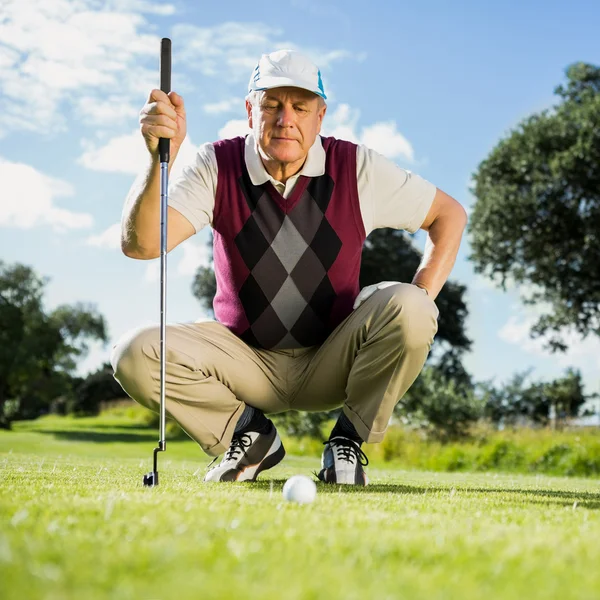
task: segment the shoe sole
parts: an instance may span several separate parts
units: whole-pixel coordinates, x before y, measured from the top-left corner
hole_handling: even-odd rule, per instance
[[[318,480],[328,485],[356,486],[363,487],[369,485],[369,478],[364,470],[362,474],[363,478],[363,481],[347,481],[343,482],[337,481],[330,481],[326,480],[323,470],[316,474]]]

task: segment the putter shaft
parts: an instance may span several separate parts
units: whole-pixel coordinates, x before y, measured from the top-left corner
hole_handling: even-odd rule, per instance
[[[168,203],[168,167],[170,160],[170,139],[161,138],[158,145],[160,164],[160,258],[161,262],[160,269],[160,399],[159,426],[159,437],[158,446],[154,449],[153,458],[153,471],[145,476],[143,480],[144,486],[153,487],[158,485],[158,452],[166,451],[166,319],[167,265],[167,225]],[[171,40],[164,37],[161,41],[160,66],[160,81],[161,91],[169,94],[171,82]]]
[[[166,410],[165,406],[166,378],[166,288],[167,264],[167,224],[168,202],[168,162],[161,162],[160,168],[161,170],[161,286],[160,309],[160,419],[159,442],[163,451],[166,446]]]

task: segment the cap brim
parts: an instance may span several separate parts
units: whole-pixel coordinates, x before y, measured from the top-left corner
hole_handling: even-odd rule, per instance
[[[316,89],[311,84],[305,83],[285,77],[261,77],[260,79],[252,84],[251,90],[262,91],[269,89],[272,89],[280,87],[295,87],[307,90],[324,99],[326,99],[326,95],[318,89]]]

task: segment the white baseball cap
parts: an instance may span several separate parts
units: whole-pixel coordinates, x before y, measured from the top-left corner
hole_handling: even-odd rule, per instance
[[[326,99],[320,70],[312,61],[299,52],[292,50],[280,50],[267,54],[263,54],[260,59],[250,78],[248,92],[287,86],[292,86],[308,90]]]

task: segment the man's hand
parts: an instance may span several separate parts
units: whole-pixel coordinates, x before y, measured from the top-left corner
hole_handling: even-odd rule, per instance
[[[167,138],[171,140],[170,152],[171,156],[171,162],[173,162],[186,136],[186,116],[183,98],[174,92],[166,93],[158,89],[152,90],[146,103],[140,112],[140,129],[149,152],[154,157],[158,157],[158,139]]]
[[[354,302],[353,309],[355,309],[374,293],[378,290],[384,289],[390,286],[400,284],[403,282],[391,281],[385,281],[365,287],[361,291]],[[427,290],[419,286],[415,286],[423,290],[424,293],[427,294]]]

